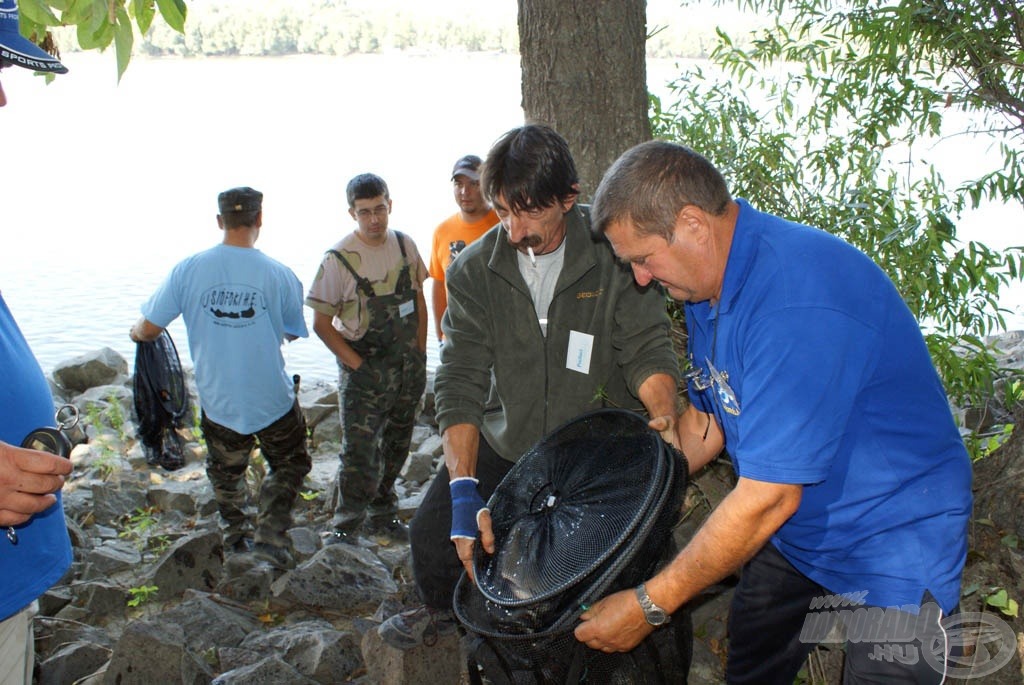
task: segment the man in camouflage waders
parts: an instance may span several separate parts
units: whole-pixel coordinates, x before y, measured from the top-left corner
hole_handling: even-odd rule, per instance
[[[372,173],[355,176],[346,188],[349,213],[357,223],[356,229],[327,251],[305,301],[314,311],[314,331],[335,355],[339,366],[339,409],[342,434],[337,498],[329,543],[354,541],[359,532],[406,542],[408,531],[398,517],[394,482],[407,457],[416,411],[425,387],[425,360],[427,316],[422,286],[428,272],[412,239],[387,227],[392,204],[385,181]]]

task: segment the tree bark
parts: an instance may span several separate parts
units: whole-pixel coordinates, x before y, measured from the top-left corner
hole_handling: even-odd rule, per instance
[[[650,139],[645,54],[646,30],[646,0],[519,0],[518,22],[521,58],[523,107],[527,123],[541,123],[553,126],[568,141],[580,175],[582,201],[587,201],[593,194],[604,172],[621,153],[636,144]]]

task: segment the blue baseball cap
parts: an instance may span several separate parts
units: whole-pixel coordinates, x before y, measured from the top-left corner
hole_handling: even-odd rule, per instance
[[[0,61],[5,62],[35,71],[57,73],[65,73],[69,70],[57,59],[20,34],[20,30],[17,0],[0,0]]]

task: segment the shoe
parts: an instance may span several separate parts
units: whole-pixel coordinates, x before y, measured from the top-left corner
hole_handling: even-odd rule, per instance
[[[365,523],[363,527],[368,536],[385,538],[393,542],[402,543],[409,543],[409,535],[408,526],[395,518],[390,518],[370,519]]]
[[[264,542],[257,542],[253,547],[253,555],[257,558],[267,562],[276,568],[283,570],[291,569],[295,567],[296,563],[290,551],[284,547],[272,545]]]
[[[323,546],[328,546],[338,544],[343,544],[358,545],[359,536],[357,531],[353,531],[339,530],[335,529],[328,532],[323,541]]]
[[[425,606],[420,606],[393,615],[378,627],[378,633],[385,643],[397,649],[406,650],[421,646],[433,646],[441,636],[454,633],[458,625],[454,615],[451,610],[440,610]]]

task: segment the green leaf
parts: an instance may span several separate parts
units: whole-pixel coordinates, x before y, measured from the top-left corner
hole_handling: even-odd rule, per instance
[[[151,25],[156,13],[156,9],[153,0],[132,0],[132,12],[135,17],[140,33],[145,35]]]
[[[169,26],[180,33],[184,33],[184,24],[187,12],[187,8],[183,0],[156,0],[160,13]]]
[[[1012,599],[1008,599],[1007,607],[1001,610],[1005,615],[1013,617],[1017,617],[1019,614],[1019,607],[1017,602]]]
[[[52,12],[47,4],[45,4],[40,0],[22,0],[19,4],[20,14],[25,18],[34,23],[46,26],[55,26],[61,23]]]
[[[1003,609],[1008,607],[1009,600],[1007,591],[1004,589],[999,589],[997,592],[991,595],[986,598],[986,604],[996,608]]]
[[[114,37],[119,83],[131,59],[134,38],[132,25],[129,15],[122,6],[117,9],[117,23],[115,29]]]

